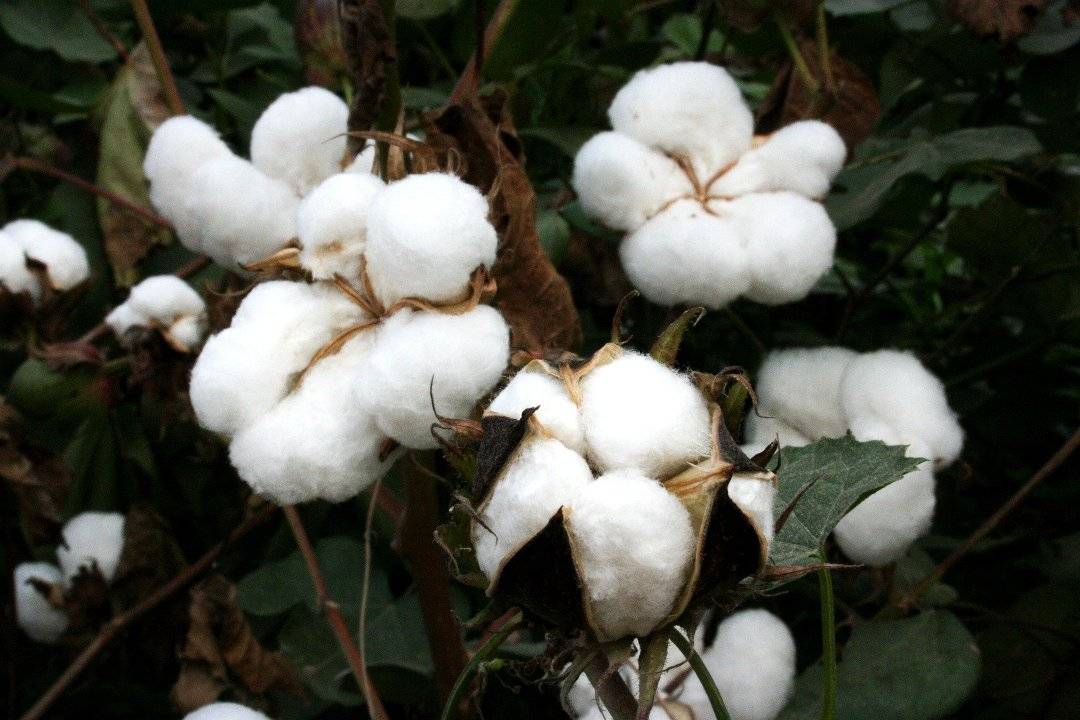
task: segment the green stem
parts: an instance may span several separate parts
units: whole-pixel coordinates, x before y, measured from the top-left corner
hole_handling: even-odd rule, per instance
[[[819,53],[819,63],[821,67],[827,92],[834,95],[836,88],[835,79],[832,71],[829,46],[825,2],[822,0],[817,7],[816,27],[817,41]]]
[[[788,22],[781,13],[775,12],[774,16],[779,32],[797,72],[808,90],[815,94],[820,91],[819,82],[815,79],[799,49]]]
[[[826,568],[818,569],[821,609],[821,619],[823,650],[823,673],[822,720],[834,720],[836,711],[837,683],[837,675],[834,598],[833,586],[830,571]]]
[[[506,639],[522,622],[522,615],[519,611],[509,619],[483,646],[477,650],[458,677],[453,686],[451,692],[440,716],[441,720],[450,720],[455,710],[462,701],[465,692],[469,686],[473,677],[483,663],[491,660],[495,653]]]
[[[693,648],[690,642],[682,632],[676,630],[670,634],[670,639],[678,648],[690,664],[694,672],[698,678],[710,702],[714,714],[717,720],[730,720],[730,716],[727,711],[720,692],[700,655]]]

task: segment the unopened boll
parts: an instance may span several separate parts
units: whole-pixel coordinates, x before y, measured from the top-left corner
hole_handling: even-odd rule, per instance
[[[237,703],[223,702],[216,702],[204,706],[186,715],[183,720],[271,720],[262,713]]]
[[[15,594],[15,615],[17,623],[32,640],[43,643],[53,644],[63,635],[68,625],[67,615],[59,609],[54,607],[42,593],[30,583],[31,578],[52,585],[59,584],[64,580],[60,569],[48,563],[23,563],[16,566],[13,579]]]
[[[793,692],[796,666],[796,650],[793,635],[782,620],[764,609],[749,609],[735,613],[720,624],[713,644],[702,653],[702,658],[717,687],[732,720],[772,720],[779,715]],[[689,677],[678,700],[691,707],[698,719],[714,718],[710,702],[696,675]]]
[[[0,286],[12,294],[26,293],[35,304],[41,299],[42,290],[37,279],[29,269],[26,262],[26,256],[20,244],[10,235],[0,228]]]
[[[84,512],[67,521],[62,531],[62,540],[57,549],[57,556],[65,582],[69,582],[79,574],[81,568],[97,568],[106,581],[111,582],[116,574],[124,544],[125,517],[118,513],[94,512]]]
[[[688,378],[645,355],[628,352],[590,371],[581,382],[581,413],[590,459],[601,471],[627,467],[654,478],[665,478],[682,471],[708,454],[711,446],[709,410],[702,395]]]
[[[581,454],[586,452],[584,432],[578,407],[572,400],[561,380],[546,373],[525,370],[517,373],[488,406],[487,411],[513,418],[520,418],[524,411],[531,408],[537,408],[533,416],[547,432],[571,449]]]
[[[631,470],[617,470],[606,473],[589,484],[572,500],[569,521],[570,534],[579,557],[592,618],[601,640],[618,638],[629,634],[645,636],[670,612],[685,582],[693,555],[694,537],[688,512],[678,499],[656,481]]]
[[[105,321],[119,338],[135,327],[161,329],[168,341],[179,350],[188,352],[200,343],[205,332],[206,314],[205,302],[195,290],[180,278],[170,275],[148,277],[133,287],[126,301],[118,306],[106,316]]]
[[[316,280],[331,279],[337,274],[350,278],[359,278],[363,267],[367,235],[367,222],[370,205],[377,194],[385,188],[385,184],[374,175],[354,173],[338,173],[325,180],[303,199],[297,210],[297,232],[301,246],[300,263]]]
[[[39,221],[31,219],[18,219],[10,222],[3,227],[3,232],[20,246],[26,258],[44,266],[45,274],[52,289],[58,291],[67,291],[82,283],[89,277],[90,269],[86,251],[71,235],[57,230]]]
[[[500,477],[487,503],[480,513],[483,524],[476,523],[473,528],[473,542],[480,567],[487,577],[494,579],[503,561],[544,528],[561,507],[570,503],[593,479],[589,466],[579,454],[569,449],[558,440],[550,438],[530,438],[517,450]]]

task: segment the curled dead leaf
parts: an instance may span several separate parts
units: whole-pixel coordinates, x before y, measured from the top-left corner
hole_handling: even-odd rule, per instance
[[[0,401],[0,475],[11,490],[19,506],[19,514],[31,542],[35,544],[54,544],[58,538],[62,518],[61,512],[71,481],[70,472],[63,461],[33,446],[27,441],[20,416],[10,405]]]

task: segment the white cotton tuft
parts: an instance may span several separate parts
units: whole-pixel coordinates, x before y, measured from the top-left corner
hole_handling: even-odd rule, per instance
[[[601,641],[632,635],[644,637],[670,612],[685,583],[694,548],[694,537],[688,512],[675,496],[665,490],[659,483],[632,470],[616,470],[605,474],[586,486],[571,503],[569,528],[580,567],[593,622]]]
[[[118,338],[123,338],[128,331],[133,328],[143,328],[148,327],[150,321],[147,317],[136,312],[126,301],[116,307],[106,315],[104,321]]]
[[[752,475],[736,472],[727,485],[728,497],[750,518],[765,540],[765,549],[766,555],[774,535],[774,504],[776,493],[776,487],[771,480]]]
[[[857,355],[849,349],[838,347],[796,348],[773,351],[767,357],[759,371],[754,385],[759,401],[758,414],[774,419],[771,424],[751,414],[748,423],[747,440],[771,442],[774,433],[788,426],[807,440],[796,444],[804,444],[825,437],[842,437],[849,429],[848,421],[840,406],[841,381],[849,365]],[[795,444],[796,437],[788,435],[788,442],[784,443],[785,433],[781,432],[781,441],[785,444]]]
[[[223,702],[216,702],[204,706],[186,715],[182,720],[271,720],[262,713],[237,703]]]
[[[377,196],[370,209],[366,255],[368,270],[376,295],[387,306],[404,297],[421,297],[435,303],[461,300],[467,292],[471,273],[481,265],[491,269],[496,257],[497,239],[495,230],[487,220],[488,203],[481,193],[455,176],[443,173],[428,173],[409,176],[391,184]]]
[[[588,372],[581,381],[581,413],[590,460],[603,471],[621,468],[633,469],[653,478],[667,478],[685,469],[708,454],[711,448],[709,411],[705,400],[690,379],[645,355],[628,352]]]
[[[680,200],[650,220],[624,239],[620,248],[620,256],[624,270],[633,285],[649,300],[660,305],[699,304],[715,309],[725,306],[750,288],[750,259],[738,234],[738,230],[728,219],[711,214],[695,200]]]
[[[686,175],[672,159],[626,135],[615,132],[603,132],[594,136],[582,145],[575,158],[572,183],[583,208],[591,215],[610,228],[627,231],[635,230],[657,213],[666,202],[692,192],[692,188]]]
[[[297,230],[301,248],[299,259],[302,266],[311,272],[315,279],[332,279],[336,273],[350,279],[360,278],[367,235],[367,221],[369,208],[374,198],[386,186],[379,178],[370,174],[340,173],[327,178],[300,202],[297,212]]]
[[[713,184],[710,190],[715,195],[731,197],[767,191],[790,191],[811,199],[820,199],[826,195],[833,179],[842,167],[846,154],[846,147],[841,137],[829,124],[814,120],[805,120],[790,124],[772,134],[763,144],[742,156],[735,165]]]
[[[421,449],[434,448],[438,445],[431,433],[432,424],[438,422],[432,407],[432,394],[435,408],[444,417],[470,417],[475,405],[498,381],[508,362],[509,350],[509,330],[498,310],[482,305],[466,313],[458,315],[401,310],[383,322],[378,340],[355,384],[357,397],[370,408],[381,431],[406,447]]]
[[[561,506],[568,505],[592,480],[591,471],[584,459],[555,439],[534,437],[526,439],[512,457],[496,484],[490,498],[479,514],[485,526],[474,522],[472,537],[480,568],[490,580],[494,580],[504,560],[511,555],[545,527]]]
[[[796,667],[796,649],[793,636],[783,621],[768,611],[761,609],[749,609],[735,613],[720,623],[714,643],[701,655],[718,688],[732,720],[772,720],[779,715],[793,692]],[[711,706],[698,677],[692,676],[687,681],[679,700],[692,708],[697,718],[713,718]]]
[[[741,447],[748,456],[752,456],[765,449],[774,439],[778,439],[780,447],[800,447],[812,443],[811,439],[786,423],[774,417],[761,417],[752,412],[746,417],[745,444]]]
[[[367,142],[363,148],[349,164],[345,167],[344,172],[349,173],[378,175],[376,164],[377,156],[377,143]]]
[[[125,517],[120,513],[84,512],[75,516],[66,523],[62,531],[62,541],[56,551],[65,582],[69,582],[78,574],[81,567],[97,567],[106,581],[111,582],[117,570],[124,544]]]
[[[545,372],[525,370],[517,373],[489,404],[487,411],[513,418],[519,418],[525,409],[538,408],[533,416],[551,435],[576,452],[586,454],[586,445],[579,410],[570,397],[561,381]]]
[[[69,290],[83,282],[89,277],[90,269],[86,251],[71,235],[57,230],[39,221],[31,219],[20,219],[8,223],[2,230],[20,245],[26,257],[45,266],[45,273],[53,289],[59,291]]]
[[[188,351],[198,345],[205,333],[206,313],[205,302],[195,290],[180,278],[170,275],[147,277],[131,289],[128,299],[108,314],[105,321],[119,338],[133,327],[159,328],[180,351]]]
[[[250,150],[251,160],[259,170],[286,183],[295,192],[302,196],[328,177],[341,171],[341,164],[345,154],[348,108],[342,99],[324,88],[314,86],[281,95],[262,113],[252,130]]]
[[[169,118],[155,130],[149,142],[143,164],[143,171],[150,183],[149,193],[151,204],[173,224],[182,243],[191,250],[201,253],[201,233],[196,221],[189,212],[188,200],[192,193],[194,176],[197,169],[212,159],[231,156],[232,152],[211,126],[189,115]]]
[[[35,276],[30,271],[26,263],[26,256],[20,244],[4,230],[0,229],[0,285],[12,294],[27,293],[35,304],[41,299],[41,289]]]
[[[752,193],[729,201],[712,201],[709,206],[723,216],[728,216],[737,228],[746,248],[751,281],[746,297],[761,304],[776,305],[802,300],[808,294],[821,276],[832,266],[837,232],[822,205],[790,192]]]
[[[49,563],[35,562],[16,565],[13,579],[15,594],[15,614],[17,623],[30,638],[37,642],[51,644],[57,642],[68,627],[68,618],[66,614],[49,603],[48,599],[29,582],[33,578],[52,585],[61,583],[63,579],[60,569]]]
[[[639,71],[614,97],[608,113],[613,129],[670,154],[688,156],[702,180],[732,162],[750,148],[753,134],[753,117],[736,83],[723,68],[703,62],[679,62]]]

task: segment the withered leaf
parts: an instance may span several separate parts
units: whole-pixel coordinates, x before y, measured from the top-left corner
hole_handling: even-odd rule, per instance
[[[387,79],[396,72],[396,51],[389,23],[380,0],[342,0],[338,4],[342,45],[350,78],[353,84],[354,94],[349,112],[348,129],[364,131],[375,128],[384,112],[387,99]],[[354,155],[361,150],[366,140],[362,138],[350,134],[348,141],[350,155]]]
[[[347,60],[342,43],[338,17],[338,0],[303,0],[298,2],[294,24],[296,41],[304,64],[305,77],[308,83],[328,87],[336,87],[337,79],[346,72]]]
[[[70,471],[62,460],[32,446],[27,442],[19,414],[8,404],[0,401],[0,475],[9,486],[19,505],[19,516],[30,541],[34,544],[54,544],[58,538],[61,521],[61,512],[70,484]]]
[[[995,38],[1001,42],[1010,42],[1027,34],[1033,29],[1035,21],[1044,10],[1048,0],[949,0],[949,13],[979,36]]]

